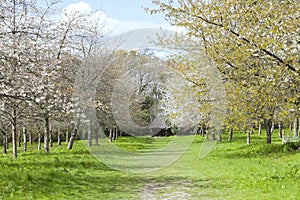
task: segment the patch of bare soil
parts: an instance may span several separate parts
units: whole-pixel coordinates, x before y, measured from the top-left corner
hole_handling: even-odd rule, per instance
[[[142,200],[187,200],[191,199],[191,195],[189,193],[193,185],[191,181],[187,180],[174,181],[170,182],[171,181],[157,182],[153,180],[152,180],[147,184],[145,185],[143,189],[139,192],[139,199]]]

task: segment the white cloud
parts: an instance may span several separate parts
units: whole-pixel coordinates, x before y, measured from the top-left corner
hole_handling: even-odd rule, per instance
[[[92,12],[92,10],[91,6],[87,3],[83,1],[73,4],[68,5],[64,10],[65,13],[68,14],[73,14],[78,12],[79,13],[87,13]]]
[[[103,28],[103,31],[106,32],[110,32],[114,31],[118,27],[120,23],[117,20],[107,17],[106,14],[101,11],[99,11],[93,12],[93,10],[89,4],[83,1],[80,1],[80,2],[68,5],[64,10],[64,13],[68,16],[75,16],[78,14],[88,14],[92,13],[91,18],[90,16],[89,20],[91,24],[98,22],[100,27],[98,28]]]
[[[166,22],[164,23],[160,23],[153,21],[139,21],[138,19],[135,21],[119,21],[115,19],[107,17],[107,16],[104,12],[100,11],[96,11],[91,18],[91,22],[95,21],[100,20],[102,25],[104,25],[104,28],[105,32],[110,32],[114,35],[133,30],[137,29],[146,28],[160,28],[167,29],[179,32],[184,32],[184,29],[182,28],[171,26]],[[91,5],[83,1],[79,1],[81,2],[71,4],[67,6],[64,10],[65,13],[69,16],[75,15],[81,13],[89,13],[93,12]]]
[[[118,25],[119,27],[119,22],[117,20],[107,17],[102,11],[98,11],[94,13],[90,20],[92,21],[90,22],[96,21],[100,21],[100,24],[103,25],[103,31],[106,32],[112,32],[117,29]]]

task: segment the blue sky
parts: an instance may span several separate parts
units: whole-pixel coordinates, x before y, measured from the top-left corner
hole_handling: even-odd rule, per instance
[[[103,12],[106,16],[112,23],[115,28],[115,33],[125,32],[133,29],[142,28],[151,28],[155,27],[170,28],[168,24],[161,15],[151,15],[147,13],[143,10],[142,6],[147,7],[153,7],[151,0],[65,0],[63,4],[65,8],[71,4],[75,4],[78,7],[82,7],[83,3],[88,4],[92,10],[98,10]]]

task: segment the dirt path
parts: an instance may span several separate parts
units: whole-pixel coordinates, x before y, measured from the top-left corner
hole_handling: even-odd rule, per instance
[[[139,199],[142,200],[186,200],[191,199],[191,194],[190,196],[189,191],[192,187],[192,182],[187,180],[173,181],[172,182],[168,181],[157,182],[157,181],[152,180],[147,184],[145,185],[143,189],[139,192]]]

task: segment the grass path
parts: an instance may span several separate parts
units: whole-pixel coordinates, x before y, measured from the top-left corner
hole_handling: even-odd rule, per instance
[[[24,153],[19,149],[20,154],[17,160],[11,159],[11,155],[0,155],[0,199],[110,199],[231,199],[274,199],[299,199],[300,193],[300,153],[292,151],[288,145],[282,146],[280,140],[274,136],[272,145],[266,145],[263,137],[252,135],[252,145],[245,145],[246,139],[245,135],[235,134],[234,141],[218,143],[208,156],[198,159],[199,151],[203,138],[197,137],[184,155],[170,165],[155,172],[138,174],[127,173],[109,168],[91,155],[81,142],[76,141],[75,148],[71,151],[65,150],[66,144],[60,147],[55,145],[50,154],[46,156],[42,151],[36,150],[36,144],[29,146],[29,151]],[[125,150],[132,152],[146,151],[160,147],[169,142],[173,138],[158,138],[154,140],[150,138],[122,138],[114,144]]]

